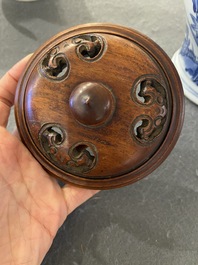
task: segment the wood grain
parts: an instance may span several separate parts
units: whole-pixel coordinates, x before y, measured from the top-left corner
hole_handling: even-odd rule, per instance
[[[96,189],[107,189],[119,187],[130,184],[146,176],[163,162],[174,146],[178,138],[182,127],[184,111],[183,92],[181,83],[173,64],[160,47],[147,37],[136,31],[116,25],[102,24],[87,24],[69,29],[56,35],[37,50],[28,65],[19,83],[15,103],[15,114],[19,132],[25,144],[46,170],[56,177],[78,186]]]

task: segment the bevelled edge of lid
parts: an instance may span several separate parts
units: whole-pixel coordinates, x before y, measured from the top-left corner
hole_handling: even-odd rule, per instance
[[[132,41],[146,51],[157,63],[163,72],[171,91],[172,103],[172,114],[167,134],[162,144],[151,158],[143,165],[133,171],[118,177],[100,180],[96,179],[83,179],[77,176],[73,176],[71,173],[66,173],[68,182],[78,186],[94,189],[108,189],[121,187],[135,182],[148,175],[152,172],[165,160],[172,150],[178,139],[182,128],[184,116],[184,99],[182,85],[178,74],[172,62],[165,52],[153,41],[151,39],[135,30],[118,25],[98,23],[81,25],[80,25],[61,32],[42,45],[34,54],[27,65],[22,76],[18,84],[15,100],[15,114],[17,126],[21,139],[35,157],[43,166],[51,174],[56,177],[62,179],[60,172],[57,175],[57,171],[52,169],[50,163],[46,163],[46,159],[42,160],[42,155],[35,146],[31,136],[31,132],[28,131],[25,120],[23,99],[26,88],[25,86],[34,67],[45,54],[46,48],[49,50],[54,46],[54,42],[58,40],[60,42],[66,39],[68,39],[77,35],[89,33],[100,33],[111,34],[119,36]]]

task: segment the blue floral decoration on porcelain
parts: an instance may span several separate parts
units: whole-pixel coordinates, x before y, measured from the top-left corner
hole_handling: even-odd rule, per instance
[[[193,10],[197,15],[198,7],[198,1],[196,0],[192,0],[193,4]]]
[[[189,74],[191,77],[192,81],[198,85],[198,61],[192,46],[192,48],[190,48],[190,43],[189,30],[190,30],[192,34],[197,46],[198,46],[198,0],[192,0],[193,4],[193,10],[195,14],[196,15],[190,14],[190,15],[192,19],[192,24],[189,25],[189,29],[187,25],[186,35],[180,52],[184,60],[185,65],[185,69]]]

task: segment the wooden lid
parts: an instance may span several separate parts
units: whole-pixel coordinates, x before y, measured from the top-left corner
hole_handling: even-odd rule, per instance
[[[64,31],[52,38],[36,51],[29,63],[18,85],[15,108],[16,119],[19,132],[22,140],[42,166],[53,175],[67,182],[83,187],[98,189],[110,189],[130,184],[149,174],[166,158],[174,146],[178,138],[182,127],[184,110],[182,86],[177,73],[170,59],[152,40],[134,30],[115,25],[103,24],[86,24]]]

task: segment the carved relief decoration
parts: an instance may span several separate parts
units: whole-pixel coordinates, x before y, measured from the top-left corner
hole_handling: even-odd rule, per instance
[[[40,131],[39,136],[40,143],[45,152],[46,156],[56,165],[62,169],[68,172],[73,173],[85,173],[92,169],[96,165],[97,159],[97,152],[95,147],[93,144],[86,142],[79,142],[72,146],[73,147],[66,148],[64,144],[66,140],[66,134],[62,128],[57,124],[45,124]]]
[[[62,42],[62,43],[55,47],[47,53],[41,63],[41,74],[45,76],[47,78],[58,81],[62,81],[64,79],[68,77],[70,67],[68,57],[67,59],[65,52],[65,48],[69,45],[65,42]]]
[[[141,77],[135,84],[132,89],[132,98],[135,103],[139,105],[144,113],[140,115],[132,122],[131,131],[133,137],[139,142],[144,144],[152,142],[159,135],[163,129],[167,116],[167,98],[166,91],[163,85],[153,77],[149,77]]]
[[[77,36],[73,38],[73,42],[76,46],[77,44],[76,52],[80,59],[91,62],[98,60],[102,55],[104,50],[105,43],[103,38],[101,36],[94,34],[86,34],[78,36]]]

